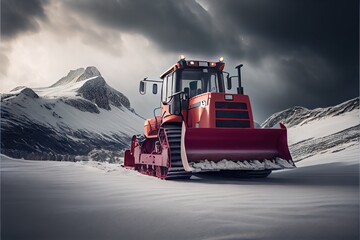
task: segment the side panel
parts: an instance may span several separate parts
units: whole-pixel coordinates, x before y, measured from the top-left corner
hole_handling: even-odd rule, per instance
[[[126,150],[125,152],[124,161],[124,166],[126,167],[133,168],[135,165],[135,160],[133,154],[130,150]]]
[[[144,135],[148,138],[156,138],[158,134],[159,129],[161,124],[161,117],[159,116],[157,116],[156,119],[154,118],[147,119],[144,124]]]
[[[135,137],[135,139],[131,147],[131,149],[129,153],[125,153],[125,157],[130,156],[130,158],[125,158],[135,162],[131,165],[139,165],[158,166],[162,166],[167,167],[168,161],[168,146],[166,145],[162,145],[161,147],[162,151],[158,153],[158,152],[155,151],[155,144],[154,144],[157,140],[158,139],[149,138],[145,139],[145,141],[141,143],[141,145],[137,142]],[[129,151],[128,149],[126,152]],[[126,163],[125,166],[127,166]]]
[[[137,164],[142,164],[154,166],[162,166],[167,167],[167,158],[165,159],[163,155],[164,154],[141,154],[140,156],[139,163]]]
[[[162,111],[162,116],[163,116],[162,120],[162,124],[168,123],[171,122],[176,122],[181,123],[183,120],[181,116],[175,115],[170,115],[169,110],[169,105],[162,105],[161,109]]]

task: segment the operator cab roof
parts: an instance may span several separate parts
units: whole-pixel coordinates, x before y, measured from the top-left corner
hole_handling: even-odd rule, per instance
[[[162,74],[160,76],[161,79],[164,79],[168,74],[173,72],[179,69],[183,69],[188,68],[188,69],[195,68],[218,68],[219,70],[223,70],[225,65],[223,61],[225,59],[222,57],[221,56],[218,62],[212,62],[197,60],[185,60],[185,56],[181,55],[179,61]]]

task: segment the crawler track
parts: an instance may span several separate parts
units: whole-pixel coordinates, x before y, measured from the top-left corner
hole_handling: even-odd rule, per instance
[[[168,173],[165,179],[167,180],[176,179],[188,179],[192,176],[192,172],[186,172],[183,167],[181,157],[181,126],[177,125],[168,125],[163,127],[165,131],[167,138],[169,146],[170,152],[170,166],[168,170]]]

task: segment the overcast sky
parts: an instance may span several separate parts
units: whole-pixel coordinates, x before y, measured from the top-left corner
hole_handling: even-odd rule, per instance
[[[152,109],[159,105],[160,96],[149,94],[144,96],[138,95],[138,81],[145,77],[156,78],[171,65],[177,61],[181,53],[192,59],[217,60],[219,56],[225,56],[226,70],[235,74],[234,66],[243,63],[243,80],[246,94],[250,95],[256,121],[261,122],[272,113],[297,105],[312,108],[334,105],[355,97],[359,96],[359,2],[355,0],[340,1],[330,0],[185,0],[73,0],[1,0],[0,92],[7,92],[19,85],[31,87],[40,87],[49,86],[73,69],[89,66],[96,66],[110,85],[128,96],[134,108],[145,117],[151,117]]]

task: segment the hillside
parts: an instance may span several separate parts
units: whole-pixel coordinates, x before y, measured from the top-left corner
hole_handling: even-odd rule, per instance
[[[359,98],[355,98],[335,106],[324,108],[319,108],[311,110],[301,107],[294,107],[272,115],[261,125],[263,128],[270,127],[274,127],[281,122],[288,128],[288,140],[290,151],[295,161],[297,162],[315,155],[334,152],[339,152],[349,148],[359,146],[360,121],[359,116]]]
[[[129,145],[131,137],[141,131],[144,120],[131,108],[130,102],[126,96],[108,85],[98,70],[94,66],[71,71],[65,76],[49,87],[40,88],[18,87],[7,93],[1,95],[1,152],[10,156],[28,159],[47,159],[70,160],[79,155],[86,155],[94,149],[99,148],[116,151],[120,151]]]

